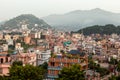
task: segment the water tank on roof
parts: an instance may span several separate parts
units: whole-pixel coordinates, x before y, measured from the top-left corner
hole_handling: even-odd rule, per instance
[[[15,52],[14,50],[13,54],[17,54],[16,50]]]

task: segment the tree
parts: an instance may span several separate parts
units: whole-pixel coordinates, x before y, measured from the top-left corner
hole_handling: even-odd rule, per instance
[[[107,34],[109,35],[113,33],[120,34],[120,30],[119,32],[120,28],[120,26],[116,26],[112,24],[109,24],[105,25],[101,26],[103,25],[96,25],[88,27],[81,29],[78,31],[76,32],[81,33],[84,31],[84,35],[97,34],[102,34],[100,35]],[[99,40],[99,39],[98,38],[98,40]]]
[[[12,65],[14,66],[18,65],[16,66],[22,66],[23,64],[23,62],[21,61],[14,61]]]
[[[108,63],[114,65],[118,64],[118,63],[117,59],[111,58],[110,62]]]
[[[41,65],[38,66],[44,71],[44,75],[43,73],[44,76],[42,77],[46,78],[47,76],[47,72],[48,64],[49,63],[45,62]]]
[[[24,77],[24,80],[33,80],[34,79],[34,80],[42,80],[43,78],[44,71],[42,70],[42,68],[36,67],[31,65],[27,65],[25,67],[23,67],[23,72],[25,72],[23,73],[24,75],[23,76]],[[24,73],[25,73],[25,74]]]
[[[108,79],[111,80],[116,80],[117,79],[116,76],[112,76]]]
[[[72,66],[68,68],[64,67],[60,72],[58,80],[85,80],[85,79],[83,71],[79,70],[81,69],[81,66],[77,64],[73,65]]]
[[[47,70],[48,66],[48,64],[49,63],[45,62],[41,65],[39,65],[40,67]]]
[[[44,70],[43,68],[30,65],[27,65],[23,66],[22,67],[21,62],[14,62],[9,71],[9,76],[10,74],[9,78],[11,78],[8,80],[42,80],[43,79],[43,75],[45,71]]]
[[[31,48],[35,47],[35,45],[26,44],[25,42],[21,42],[21,46],[24,48],[24,52],[27,52],[28,49]]]
[[[113,75],[113,76],[110,77],[109,80],[120,80],[120,75],[118,76]]]
[[[116,67],[117,67],[117,71],[119,71],[120,73],[120,61],[119,61]]]
[[[110,73],[108,69],[104,68],[101,68],[99,64],[97,64],[92,60],[90,60],[89,63],[89,67],[90,69],[99,73],[100,73],[100,76],[108,75]]]
[[[108,69],[99,67],[97,67],[96,70],[96,72],[100,73],[100,76],[104,76],[109,74],[110,73]]]

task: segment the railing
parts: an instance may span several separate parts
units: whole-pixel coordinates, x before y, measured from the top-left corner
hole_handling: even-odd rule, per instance
[[[55,79],[53,78],[58,78],[58,75],[54,75],[48,74],[47,77],[50,78]]]
[[[82,63],[81,60],[82,59],[71,59],[61,58],[63,59],[55,58],[50,58],[49,62],[50,61],[53,62],[57,62],[70,63]],[[82,60],[87,61],[85,59]]]
[[[60,67],[52,67],[48,66],[48,70],[62,70],[62,68]]]

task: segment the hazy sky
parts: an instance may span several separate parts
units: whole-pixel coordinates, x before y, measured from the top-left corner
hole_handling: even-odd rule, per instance
[[[63,14],[70,11],[77,10],[87,10],[95,8],[99,8],[110,11],[120,13],[120,0],[0,0],[0,21],[6,20],[19,15],[22,14],[33,14],[39,17],[48,16],[46,15],[55,14]]]

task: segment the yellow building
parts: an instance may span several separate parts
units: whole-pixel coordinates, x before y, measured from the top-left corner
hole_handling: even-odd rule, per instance
[[[5,40],[7,40],[11,39],[11,36],[7,34],[3,37],[5,37]]]

